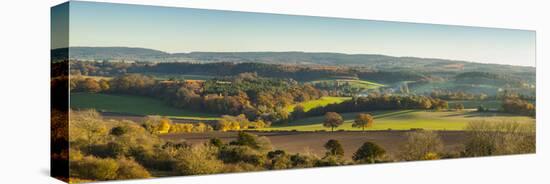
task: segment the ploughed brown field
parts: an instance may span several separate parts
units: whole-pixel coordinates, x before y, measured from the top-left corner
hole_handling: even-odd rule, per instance
[[[261,136],[265,136],[269,138],[273,145],[274,149],[281,149],[291,153],[299,153],[310,152],[322,157],[326,151],[323,146],[329,139],[334,139],[339,141],[344,146],[345,158],[350,159],[355,151],[366,141],[374,142],[384,148],[389,156],[396,156],[399,152],[399,148],[404,144],[407,139],[406,133],[411,131],[373,131],[361,132],[353,131],[317,132],[303,132],[281,131],[275,131],[271,132],[248,132]],[[185,141],[192,144],[198,144],[206,142],[211,138],[218,138],[222,140],[226,143],[236,138],[238,132],[206,132],[204,133],[185,133],[161,135],[163,139],[175,142]],[[465,132],[461,131],[437,131],[442,139],[445,146],[444,148],[446,152],[458,152],[466,139]]]

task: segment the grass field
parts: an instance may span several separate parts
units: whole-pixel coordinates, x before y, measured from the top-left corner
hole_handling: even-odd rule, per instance
[[[350,85],[350,86],[354,88],[367,89],[377,89],[377,88],[385,86],[385,85],[377,83],[364,80],[344,79],[328,79],[324,80],[320,80],[312,81],[309,83],[315,84],[323,82],[327,82],[329,85],[333,85],[336,83],[340,83],[342,84],[346,83]]]
[[[397,111],[380,111],[372,113],[375,120],[374,126],[366,130],[386,130],[390,129],[395,130],[408,130],[412,128],[420,128],[428,130],[462,130],[468,122],[478,120],[487,120],[492,121],[509,120],[521,122],[536,122],[533,118],[522,116],[518,116],[491,112],[483,113],[472,111],[453,111],[439,112],[415,110],[401,110]],[[262,130],[290,130],[305,131],[326,130],[330,130],[330,128],[326,128],[321,125],[325,117],[319,116],[296,120],[291,122],[287,125],[283,126],[273,126]],[[342,115],[345,121],[343,125],[334,130],[360,130],[351,126],[354,118],[356,117],[358,113],[343,113]]]
[[[201,75],[183,74],[172,74],[154,73],[142,73],[145,75],[149,75],[153,77],[157,80],[167,80],[171,79],[180,80],[206,80],[214,78],[214,76]]]
[[[171,118],[181,119],[204,120],[214,120],[219,119],[218,115],[197,112],[189,111],[182,109],[172,107],[162,101],[147,97],[124,95],[98,94],[86,93],[71,93],[70,98],[70,104],[71,108],[84,109],[95,109],[99,111],[107,112],[124,113],[138,115],[159,115]]]
[[[327,104],[331,104],[340,103],[351,99],[351,97],[321,97],[320,99],[307,101],[306,102],[298,103],[304,107],[304,111],[306,112],[314,108],[329,105]],[[293,112],[295,106],[299,104],[293,104],[295,105],[291,105],[285,108],[288,112]]]

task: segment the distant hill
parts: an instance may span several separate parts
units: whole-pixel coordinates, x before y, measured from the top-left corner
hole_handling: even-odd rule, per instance
[[[70,47],[70,56],[72,59],[87,60],[121,60],[144,61],[167,62],[187,62],[200,63],[223,62],[255,62],[275,64],[304,64],[319,65],[342,66],[356,66],[374,69],[374,70],[395,71],[439,72],[445,73],[478,71],[483,72],[490,71],[496,73],[535,73],[535,67],[529,67],[479,63],[442,59],[407,57],[397,57],[373,54],[352,54],[330,53],[287,52],[205,52],[175,53],[171,54],[166,52],[151,49],[141,48],[117,47]],[[62,52],[63,49],[52,50],[52,55],[56,55],[55,52]]]
[[[168,53],[156,50],[143,48],[117,47],[72,47],[69,49],[70,53],[70,57],[74,59],[91,60],[129,60],[148,61],[169,56],[171,55]],[[59,50],[60,52],[63,50]]]

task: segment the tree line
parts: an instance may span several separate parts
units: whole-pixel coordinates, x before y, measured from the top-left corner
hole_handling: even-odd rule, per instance
[[[304,112],[298,108],[292,113],[295,113],[301,117],[308,117],[324,115],[329,112],[345,113],[352,112],[360,112],[384,110],[413,109],[429,109],[438,110],[447,109],[448,105],[447,101],[427,96],[421,96],[413,95],[405,96],[383,95],[376,96],[372,95],[373,96],[361,97],[355,97],[350,100],[335,104],[331,104],[314,108],[306,112]]]
[[[166,62],[160,63],[139,62],[133,63],[108,62],[80,61],[74,60],[70,62],[71,75],[111,76],[115,76],[133,73],[151,73],[174,74],[180,75],[187,74],[197,74],[220,77],[225,76],[233,76],[242,73],[257,73],[262,77],[286,79],[292,79],[303,82],[324,79],[332,77],[348,77],[374,81],[381,83],[393,83],[401,81],[419,80],[428,78],[430,77],[418,72],[402,71],[378,71],[363,67],[340,67],[328,66],[306,65],[293,65],[271,64],[250,62],[240,63],[225,62],[207,63]]]

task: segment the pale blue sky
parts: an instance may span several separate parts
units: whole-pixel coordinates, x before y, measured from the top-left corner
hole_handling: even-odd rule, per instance
[[[479,62],[531,66],[535,65],[535,31],[453,26],[345,19],[238,12],[147,6],[98,3],[72,1],[70,7],[70,46],[121,46],[150,48],[170,52],[215,51],[213,52],[276,51],[332,52],[356,54],[381,54],[395,56],[408,56],[451,59]]]

